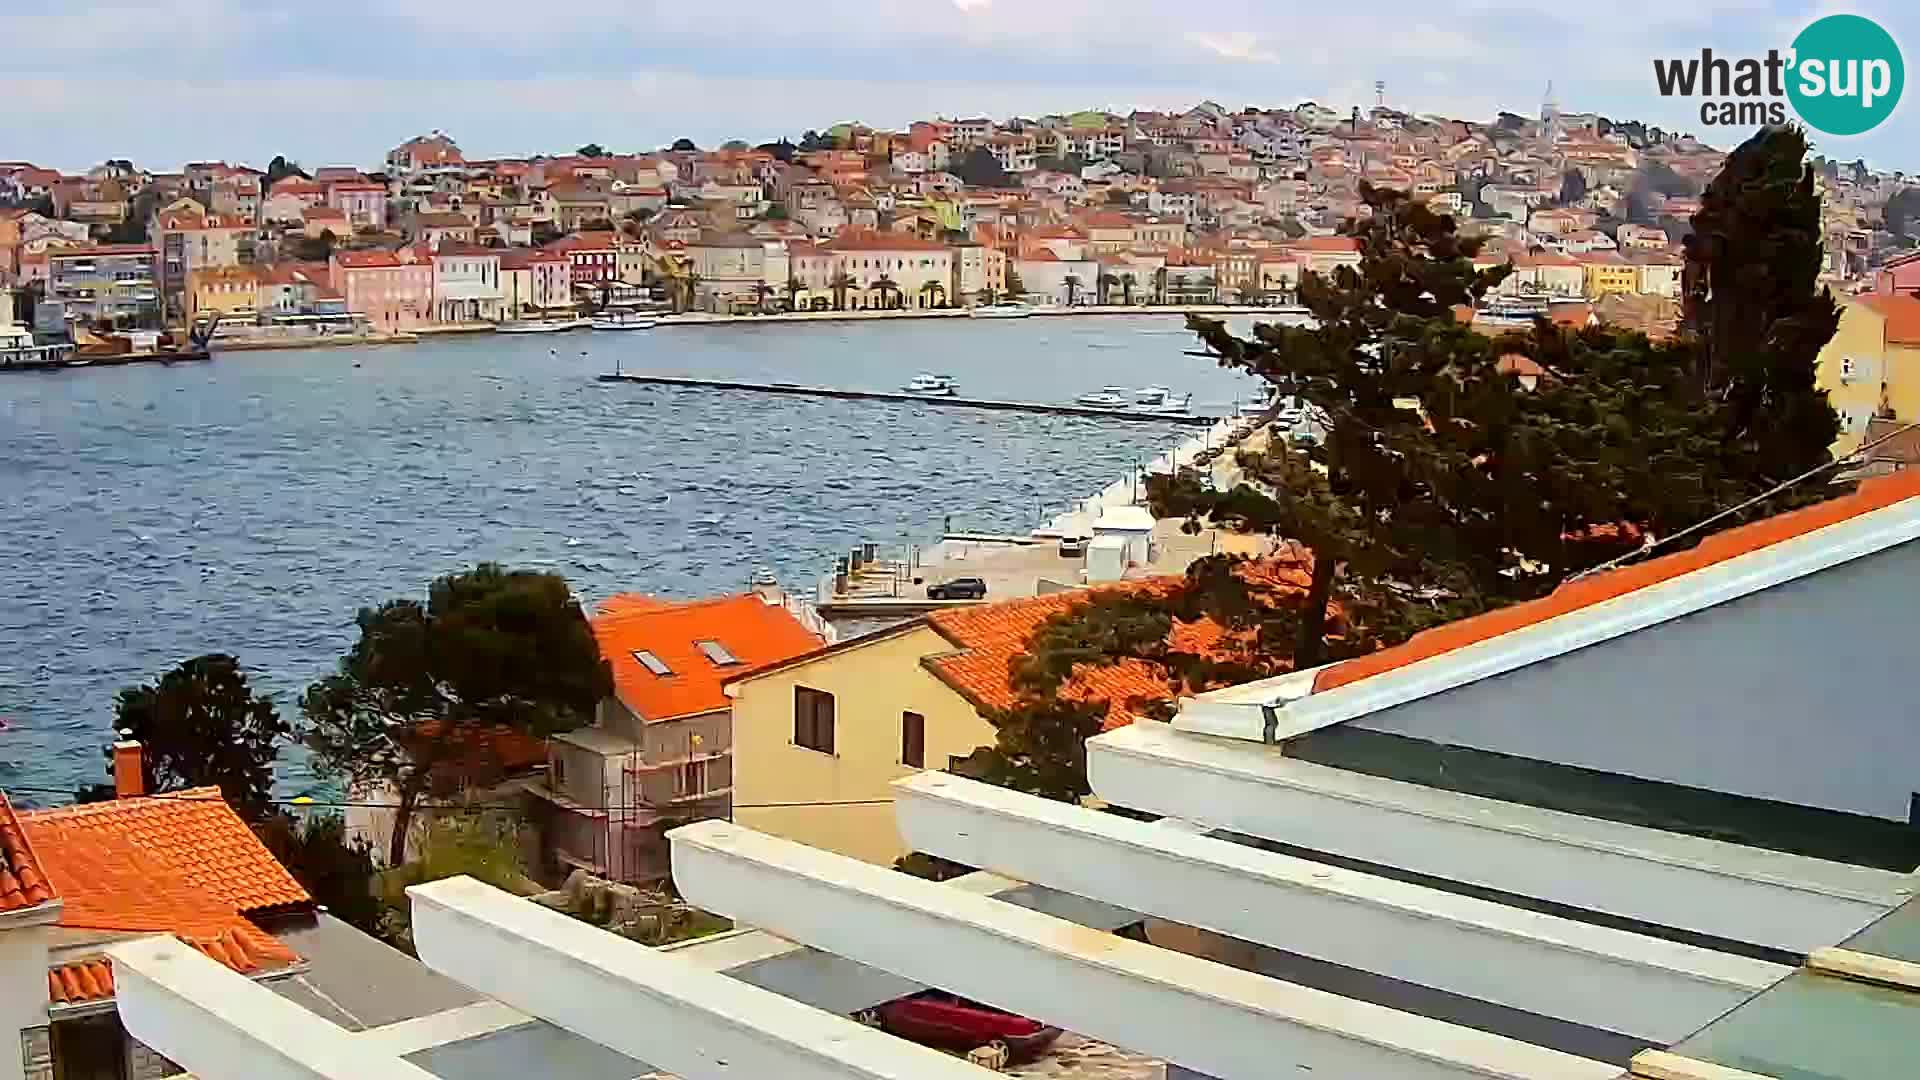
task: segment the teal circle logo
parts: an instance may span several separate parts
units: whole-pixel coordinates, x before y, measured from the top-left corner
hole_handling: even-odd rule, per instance
[[[1787,90],[1795,111],[1808,126],[1831,135],[1855,135],[1871,130],[1891,115],[1900,98],[1904,83],[1904,67],[1899,47],[1890,34],[1874,21],[1858,15],[1836,14],[1817,19],[1802,30],[1792,43],[1793,59]]]

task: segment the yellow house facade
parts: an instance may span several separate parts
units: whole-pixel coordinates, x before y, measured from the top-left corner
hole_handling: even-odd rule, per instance
[[[995,741],[995,731],[970,703],[922,662],[955,651],[954,643],[921,620],[749,673],[728,683],[734,726],[734,820],[740,825],[877,864],[888,864],[908,852],[895,827],[889,784],[922,769],[946,769],[951,761]]]
[[[215,313],[225,316],[250,318],[256,313],[259,276],[253,267],[233,266],[191,270],[186,283],[189,314],[196,318],[206,314]]]
[[[1608,258],[1591,258],[1582,261],[1584,294],[1594,299],[1610,294],[1636,294],[1639,290],[1640,269],[1636,266],[1608,253]]]
[[[1877,416],[1904,422],[1920,420],[1920,298],[1904,294],[1871,294],[1844,301],[1837,331],[1818,356],[1815,384],[1828,391],[1829,400],[1840,417],[1841,431],[1834,446],[1834,453],[1850,452],[1865,438],[1868,422]]]

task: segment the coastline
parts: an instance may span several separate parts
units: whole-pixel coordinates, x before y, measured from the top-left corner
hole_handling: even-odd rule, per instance
[[[967,318],[971,309],[960,308],[913,310],[867,310],[799,312],[736,315],[692,312],[675,315],[662,315],[657,319],[656,328],[676,326],[741,325],[769,323],[858,321],[881,321],[901,319]],[[1033,307],[1031,317],[1127,316],[1248,315],[1296,316],[1306,314],[1303,308],[1286,306],[1216,305],[1081,305],[1073,307]]]

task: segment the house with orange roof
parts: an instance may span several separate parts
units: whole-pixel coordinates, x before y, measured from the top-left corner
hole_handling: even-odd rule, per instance
[[[592,726],[553,736],[548,742],[546,775],[531,784],[544,863],[559,876],[578,868],[608,879],[631,882],[655,881],[667,874],[665,830],[693,820],[731,817],[734,785],[734,724],[722,681],[735,674],[820,649],[824,640],[800,621],[775,594],[753,593],[679,603],[641,595],[618,595],[602,603],[589,625],[613,671],[614,694],[600,705]]]
[[[893,824],[889,784],[916,771],[944,769],[997,739],[988,715],[1020,703],[1009,669],[1040,625],[1096,594],[1079,590],[943,609],[902,624],[729,676],[723,683],[732,704],[735,823],[874,863],[889,863],[906,853]],[[1146,716],[1178,695],[1168,672],[1154,663],[1130,662],[1075,670],[1060,692],[1072,700],[1106,703],[1109,730]],[[1174,627],[1169,642],[1182,650],[1224,659],[1253,645],[1206,620]],[[1311,577],[1296,559],[1267,562],[1248,572],[1273,592],[1304,591]],[[1160,577],[1100,587],[1118,590],[1166,589],[1171,579]]]
[[[1841,429],[1834,451],[1847,452],[1860,444],[1870,420],[1879,417],[1905,422],[1920,418],[1920,297],[1906,293],[1874,293],[1846,299],[1841,308],[1841,318],[1835,333],[1817,356],[1816,383],[1828,392],[1829,400],[1841,417]]]
[[[377,330],[387,333],[403,332],[432,319],[432,258],[422,258],[414,248],[402,248],[397,251],[373,250],[335,251],[329,262],[330,284],[345,297],[348,311],[365,316]]]
[[[143,795],[139,743],[119,743],[114,749],[116,799],[49,809],[17,811],[0,794],[0,1075],[36,1080],[106,1076],[145,1080],[179,1072],[171,1063],[127,1035],[116,1015],[114,970],[104,951],[120,941],[156,935],[172,935],[231,970],[267,984],[303,977],[312,964],[280,935],[297,934],[318,919],[313,900],[213,788],[192,789],[155,797]]]
[[[1857,490],[1566,582],[1548,596],[1436,627],[1380,652],[1196,697],[1183,705],[1173,725],[1185,731],[1275,746],[1284,757],[1360,775],[1379,798],[1436,805],[1420,788],[1475,796],[1476,820],[1503,821],[1509,803],[1574,816],[1908,874],[1920,865],[1920,790],[1910,764],[1920,758],[1920,733],[1898,703],[1909,698],[1907,627],[1920,596],[1920,473],[1909,470],[1862,481]]]

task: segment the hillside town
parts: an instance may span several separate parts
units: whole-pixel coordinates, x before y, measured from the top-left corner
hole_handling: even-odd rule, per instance
[[[1894,708],[1831,711],[1833,701],[1901,701],[1920,525],[1920,279],[1906,176],[1812,158],[1802,131],[1771,127],[1731,153],[1682,135],[1557,108],[1472,122],[1316,105],[839,125],[789,141],[481,159],[438,130],[395,146],[377,166],[195,162],[170,173],[111,158],[83,175],[0,162],[0,347],[289,346],[399,342],[634,316],[697,325],[1022,312],[1203,314],[1149,345],[1153,365],[1238,369],[1261,394],[1182,421],[1190,434],[1039,524],[866,537],[921,513],[908,473],[944,497],[962,468],[1012,486],[985,451],[1017,425],[986,420],[912,460],[899,451],[949,425],[906,426],[940,398],[768,383],[769,401],[894,399],[855,452],[802,445],[856,413],[726,405],[699,422],[677,396],[621,396],[635,376],[540,366],[514,383],[439,339],[392,366],[288,351],[267,364],[25,378],[23,494],[80,473],[80,494],[25,500],[24,626],[75,661],[30,669],[68,698],[89,666],[127,665],[123,625],[191,622],[197,655],[87,707],[105,782],[64,789],[16,769],[0,803],[0,1080],[428,1076],[720,1080],[741,1075],[1163,1080],[1269,1076],[1879,1080],[1912,1059],[1920,857],[1919,732]],[[756,515],[780,544],[839,544],[817,581],[785,584],[761,566],[701,595],[694,568],[736,556]],[[1081,408],[1027,470],[1066,469],[1117,422]],[[278,633],[332,658],[273,683],[242,663]],[[815,473],[891,511],[869,527],[808,484]],[[381,557],[443,516],[460,518],[421,563]],[[369,591],[290,630],[316,583]],[[840,347],[898,367],[904,325]],[[1039,340],[1004,365],[1072,364]],[[667,375],[680,395],[754,385]],[[1843,1042],[1869,1069],[1806,1062]],[[1204,313],[1293,322],[1245,333]],[[220,379],[256,422],[225,424]],[[53,631],[75,609],[115,630]],[[396,596],[395,579],[424,565],[431,583]],[[17,735],[52,728],[28,701]],[[996,415],[1058,408],[995,399]],[[263,603],[296,613],[263,631]]]
[[[592,144],[568,155],[470,158],[450,135],[434,131],[393,148],[377,168],[194,162],[168,173],[112,158],[78,176],[21,162],[0,162],[0,285],[16,291],[19,317],[38,333],[171,328],[218,315],[223,337],[398,336],[631,306],[732,316],[789,311],[934,311],[1017,298],[1036,305],[1286,305],[1301,275],[1358,260],[1338,226],[1361,210],[1360,185],[1405,189],[1489,238],[1480,261],[1516,266],[1496,297],[1513,314],[1579,320],[1597,303],[1613,321],[1657,326],[1672,319],[1686,222],[1725,154],[1687,136],[1560,110],[1549,101],[1534,120],[1505,112],[1492,124],[1419,116],[1382,106],[1345,115],[1319,105],[1232,111],[1207,101],[1184,112],[920,120],[899,131],[845,124],[792,141],[699,149],[686,139],[658,152],[618,154]],[[1826,278],[1840,293],[1870,289],[1872,273],[1902,251],[1904,214],[1892,211],[1906,178],[1824,163]]]

